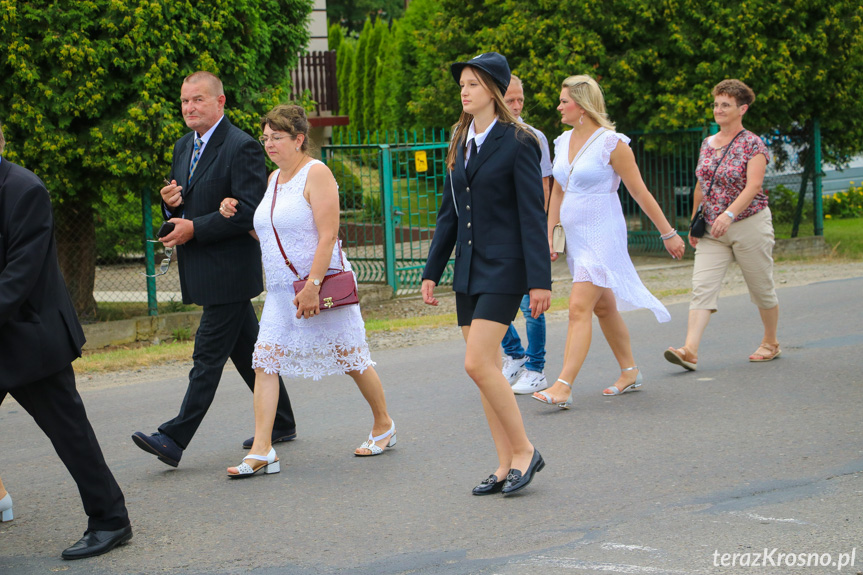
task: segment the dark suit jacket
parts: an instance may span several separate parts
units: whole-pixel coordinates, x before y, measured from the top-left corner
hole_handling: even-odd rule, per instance
[[[266,190],[267,176],[264,154],[260,143],[229,122],[224,116],[200,156],[190,185],[188,178],[195,137],[194,131],[184,135],[174,146],[171,176],[182,188],[183,206],[175,209],[173,214],[163,202],[165,217],[183,217],[194,222],[194,238],[178,248],[178,260],[183,302],[204,305],[235,303],[255,297],[263,291],[261,255],[258,242],[247,233],[253,228],[253,215]],[[228,196],[240,201],[238,213],[229,219],[219,214],[220,202]]]
[[[47,189],[40,179],[27,169],[3,159],[0,163],[0,390],[5,391],[40,380],[63,369],[79,356],[85,339],[58,264],[52,209]]]
[[[473,295],[482,293],[523,294],[534,288],[551,289],[551,271],[540,163],[540,147],[533,138],[516,130],[515,126],[498,121],[483,143],[476,158],[471,159],[468,168],[464,169],[464,146],[460,144],[454,168],[445,178],[442,202],[423,278],[438,282],[455,246],[455,263],[453,289],[457,292]]]

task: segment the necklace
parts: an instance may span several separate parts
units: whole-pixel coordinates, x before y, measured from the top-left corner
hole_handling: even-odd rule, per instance
[[[281,184],[284,184],[290,181],[296,174],[300,165],[304,160],[306,156],[305,154],[302,154],[300,158],[296,164],[295,164],[290,173],[290,177],[286,177],[288,178]]]

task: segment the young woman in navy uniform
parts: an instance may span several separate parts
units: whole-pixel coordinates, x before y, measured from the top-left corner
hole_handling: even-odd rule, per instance
[[[513,392],[501,371],[500,343],[508,327],[514,319],[523,295],[529,293],[531,314],[535,318],[548,309],[551,297],[551,274],[544,208],[539,145],[534,135],[512,115],[502,99],[512,75],[504,56],[491,52],[451,66],[452,75],[459,85],[463,110],[454,130],[446,160],[448,171],[437,226],[423,274],[422,292],[425,304],[438,305],[434,290],[455,247],[454,287],[458,320],[466,342],[465,369],[478,388],[500,462],[494,473],[473,489],[473,494],[512,493],[525,487],[544,466],[543,458],[528,439]]]

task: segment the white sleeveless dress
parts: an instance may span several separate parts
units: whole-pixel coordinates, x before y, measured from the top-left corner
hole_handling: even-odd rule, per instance
[[[253,368],[263,368],[267,374],[277,373],[286,377],[302,377],[318,380],[327,375],[343,374],[349,371],[363,371],[374,363],[371,359],[359,306],[351,305],[325,311],[310,318],[296,318],[297,309],[293,302],[296,295],[292,285],[298,278],[285,263],[276,241],[270,216],[274,191],[278,177],[278,173],[271,179],[264,197],[254,214],[254,227],[260,241],[267,288],[267,293],[253,358]],[[303,279],[309,274],[318,242],[318,233],[310,205],[303,196],[308,173],[312,166],[321,162],[313,159],[287,183],[279,185],[273,219],[284,251]],[[340,263],[338,246],[334,246],[329,268],[352,270],[345,256]]]
[[[619,311],[647,308],[653,312],[658,321],[665,322],[671,320],[668,311],[643,285],[628,254],[626,224],[617,191],[621,180],[610,164],[610,155],[620,141],[628,145],[630,140],[627,136],[606,129],[580,156],[570,178],[569,144],[572,131],[565,132],[555,140],[555,161],[553,167],[553,176],[565,192],[560,211],[560,220],[566,236],[566,258],[574,282],[589,282],[598,286],[613,289]]]

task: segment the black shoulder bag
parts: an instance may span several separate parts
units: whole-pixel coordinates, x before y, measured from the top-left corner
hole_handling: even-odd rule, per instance
[[[703,215],[703,201],[691,222],[689,234],[692,237],[699,238],[703,237],[706,232],[706,222]],[[706,198],[708,196],[717,172],[721,164],[731,147],[733,143],[745,130],[745,129],[737,133],[733,139],[729,143],[726,148],[710,179],[709,186],[702,197]]]

